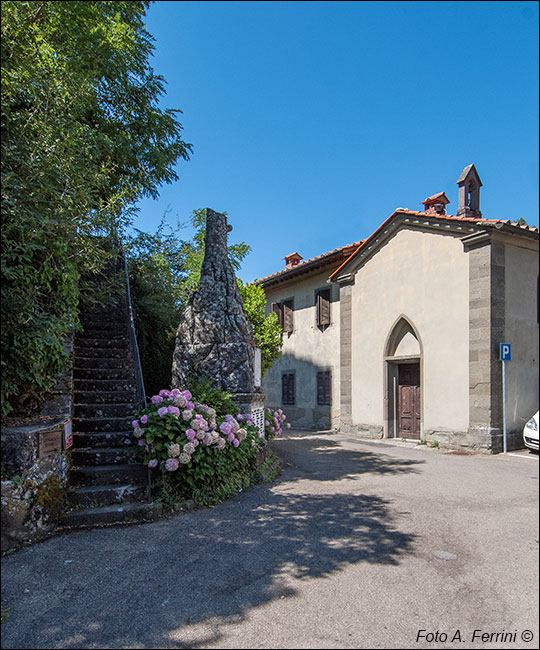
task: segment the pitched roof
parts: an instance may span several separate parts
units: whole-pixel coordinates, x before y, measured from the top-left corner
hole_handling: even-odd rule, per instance
[[[335,279],[343,268],[366,248],[397,214],[402,214],[452,222],[467,222],[481,226],[490,226],[498,228],[504,226],[509,227],[516,232],[520,230],[538,234],[538,228],[534,226],[522,225],[509,220],[491,219],[434,214],[401,208],[397,208],[368,238],[333,250],[308,260],[304,260],[292,267],[286,268],[256,281],[254,281],[267,287],[281,283],[316,270],[338,264],[337,268],[330,274],[329,280]],[[439,195],[435,195],[427,198],[433,198]]]
[[[449,203],[450,203],[449,199],[446,197],[445,192],[440,192],[436,194],[426,198],[425,200],[420,203],[425,204],[437,201],[444,203],[445,205]]]
[[[255,281],[259,284],[263,284],[267,286],[284,282],[290,279],[321,268],[339,264],[350,257],[363,242],[359,241],[352,244],[335,249],[331,251],[307,260],[303,260],[294,266],[283,269],[273,274]]]
[[[467,222],[482,226],[486,225],[500,228],[504,225],[512,227],[513,230],[524,230],[533,233],[539,233],[538,228],[534,226],[520,225],[516,222],[512,222],[509,220],[496,220],[473,217],[466,217],[450,215],[442,215],[410,210],[403,208],[397,208],[381,225],[372,235],[363,241],[361,245],[351,254],[349,258],[342,263],[330,276],[329,280],[334,280],[345,266],[373,241],[376,237],[389,223],[397,214],[404,214],[414,216],[424,217],[444,221],[457,222]]]

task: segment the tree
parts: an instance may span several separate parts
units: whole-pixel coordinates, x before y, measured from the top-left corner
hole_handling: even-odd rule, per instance
[[[261,285],[255,283],[251,284],[244,284],[238,279],[239,290],[243,300],[246,317],[252,326],[254,335],[257,345],[261,350],[261,356],[262,376],[266,372],[279,357],[281,353],[282,341],[282,329],[274,312],[266,313],[266,304],[267,300],[264,290]]]
[[[135,202],[142,196],[157,196],[160,184],[178,179],[174,166],[179,159],[188,159],[192,147],[181,139],[182,128],[175,110],[158,108],[158,100],[164,92],[164,80],[155,74],[148,62],[154,45],[142,22],[149,2],[99,1],[76,2],[18,1],[2,2],[2,111],[1,115],[2,219],[2,415],[10,412],[26,393],[47,390],[67,361],[62,348],[65,335],[76,325],[81,272],[98,269],[104,264],[103,253],[92,234],[117,235],[132,219]]]
[[[191,221],[196,230],[192,240],[184,241],[179,237],[180,225],[166,233],[165,215],[154,235],[136,231],[138,235],[126,239],[125,246],[127,255],[136,332],[140,351],[146,393],[155,393],[170,384],[172,360],[174,349],[176,332],[182,311],[192,293],[198,287],[205,250],[205,238],[206,216],[205,209],[193,210]],[[252,326],[257,344],[261,349],[263,374],[279,356],[281,348],[281,329],[274,314],[265,314],[266,298],[262,287],[255,285],[245,285],[238,279],[239,286],[247,317]],[[228,245],[229,260],[236,270],[250,250],[249,244],[241,243]]]
[[[184,285],[186,278],[183,251],[186,243],[179,238],[180,224],[174,229],[169,226],[166,233],[167,223],[164,215],[155,233],[151,234],[136,230],[137,235],[126,238],[124,246],[127,258],[135,326],[146,393],[155,394],[170,384],[171,366],[175,343],[175,337],[183,305]]]

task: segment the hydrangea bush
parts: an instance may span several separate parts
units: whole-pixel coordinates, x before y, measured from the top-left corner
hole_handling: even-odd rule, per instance
[[[269,408],[265,408],[265,437],[270,440],[277,436],[281,435],[283,431],[283,427],[290,428],[290,423],[285,423],[286,417],[282,409],[273,410]]]
[[[178,498],[195,498],[202,506],[216,503],[250,484],[259,443],[258,431],[250,415],[239,414],[230,400],[222,399],[219,403],[222,407],[219,411],[207,404],[198,402],[189,390],[164,389],[150,399],[151,403],[132,423],[134,435],[144,462],[147,466],[158,471],[157,479],[152,482],[169,492],[174,492]],[[223,413],[223,405],[234,412]]]

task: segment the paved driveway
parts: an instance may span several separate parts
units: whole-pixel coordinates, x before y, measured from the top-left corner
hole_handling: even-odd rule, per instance
[[[399,443],[365,442],[336,433],[304,434],[290,432],[272,445],[287,463],[279,480],[272,484],[259,485],[217,507],[138,526],[71,533],[22,550],[2,559],[3,605],[9,609],[2,631],[3,648],[418,648],[538,648],[538,456],[463,456]]]

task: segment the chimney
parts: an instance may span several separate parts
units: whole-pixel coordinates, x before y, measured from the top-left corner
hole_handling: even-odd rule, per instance
[[[474,163],[464,168],[457,182],[458,186],[458,207],[457,216],[477,218],[481,218],[482,214],[480,210],[480,189],[482,183],[475,168]]]
[[[446,206],[450,201],[446,196],[444,192],[440,192],[434,195],[427,198],[422,202],[421,202],[424,206],[424,212],[427,214],[446,215]]]
[[[298,265],[303,258],[302,257],[298,252],[294,252],[294,253],[288,255],[284,257],[285,263],[285,265],[287,269],[293,268],[294,266]]]

